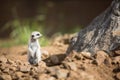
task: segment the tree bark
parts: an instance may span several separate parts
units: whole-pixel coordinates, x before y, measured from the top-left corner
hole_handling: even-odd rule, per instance
[[[71,40],[71,42],[67,50],[67,54],[69,54],[72,50],[76,50],[78,52],[84,51],[88,52],[95,53],[99,50],[103,50],[109,52],[114,50],[120,48],[120,0],[113,0],[110,6],[102,13],[93,20],[88,27],[85,28],[78,33],[77,37],[73,37]]]

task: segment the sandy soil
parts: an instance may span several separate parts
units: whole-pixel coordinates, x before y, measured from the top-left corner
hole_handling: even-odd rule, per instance
[[[74,51],[71,52],[72,56],[65,56],[65,52],[68,46],[69,45],[61,44],[54,44],[54,45],[43,47],[41,49],[50,55],[43,55],[41,65],[37,66],[30,65],[27,61],[27,46],[16,46],[8,48],[0,48],[0,80],[120,80],[120,56],[119,54],[115,56],[111,57],[107,55],[106,54],[104,51],[99,51],[94,57],[94,59],[91,59]],[[119,51],[118,53],[120,53]]]

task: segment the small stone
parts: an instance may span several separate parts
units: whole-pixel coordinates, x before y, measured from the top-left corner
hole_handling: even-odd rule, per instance
[[[48,75],[46,74],[41,74],[38,76],[38,80],[47,80],[48,79]]]
[[[2,74],[4,75],[0,75],[0,80],[12,80],[11,76],[6,74]]]
[[[57,80],[55,78],[50,76],[47,74],[41,74],[38,76],[38,80]]]
[[[51,75],[55,75],[57,70],[61,69],[60,68],[56,66],[52,67],[48,67],[47,69],[47,72],[51,74]]]
[[[116,50],[115,53],[115,55],[120,56],[120,50]]]
[[[56,71],[56,75],[58,79],[64,79],[68,77],[68,76],[69,71],[68,70],[60,69]]]
[[[73,62],[63,62],[63,64],[65,67],[65,68],[75,71],[77,70],[77,65]]]
[[[13,71],[16,71],[18,69],[16,67],[12,66],[10,66],[9,69]]]
[[[18,79],[16,80],[30,80],[30,76],[28,76],[28,74],[20,72],[20,71],[16,72],[15,75],[16,79],[14,80]]]
[[[7,68],[2,71],[5,73],[9,73],[9,68]]]
[[[29,73],[31,75],[37,75],[35,74],[39,71],[38,70],[36,67],[32,67]]]
[[[82,77],[77,75],[79,74],[75,73],[77,72],[72,71],[71,70],[69,76],[75,79],[76,80],[78,80]]]
[[[24,74],[21,72],[16,72],[16,77],[19,79],[21,79]]]
[[[42,59],[45,59],[49,57],[49,52],[45,50],[42,50]]]
[[[120,80],[120,72],[116,74],[116,78],[119,80]]]
[[[120,64],[120,56],[116,56],[118,57],[114,57],[112,63],[116,64]]]
[[[46,80],[56,80],[54,77],[50,77]]]
[[[107,53],[106,53],[103,51],[98,51],[95,55],[95,59],[96,57],[95,61],[97,65],[101,65],[103,62],[104,64],[104,62],[108,56]]]
[[[9,59],[8,60],[9,65],[10,64],[14,64],[14,61],[13,61]]]
[[[4,71],[7,67],[8,69],[10,65],[5,63],[2,63],[2,66],[1,64],[0,69]]]
[[[75,57],[77,60],[81,60],[83,57],[79,52]]]
[[[82,71],[81,71],[80,75],[82,79],[83,80],[95,80],[94,76],[86,72]]]
[[[17,60],[14,62],[18,65],[23,65],[23,62],[19,61],[21,60]]]
[[[20,71],[24,73],[25,73],[29,72],[31,67],[29,66],[20,66]]]
[[[45,62],[44,61],[40,61],[39,66],[39,67],[44,68],[46,68],[47,67]]]
[[[88,52],[81,52],[80,54],[86,58],[91,59],[92,57],[92,53]]]
[[[0,63],[6,63],[7,62],[7,58],[6,58],[3,56],[1,56],[0,59]]]

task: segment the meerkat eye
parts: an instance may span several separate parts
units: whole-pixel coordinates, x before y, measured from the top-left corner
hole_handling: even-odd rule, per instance
[[[34,36],[35,35],[31,35],[32,39]]]
[[[38,36],[41,34],[36,34]]]

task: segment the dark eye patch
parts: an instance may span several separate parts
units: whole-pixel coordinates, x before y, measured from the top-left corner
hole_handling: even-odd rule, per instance
[[[41,34],[36,34],[38,36]]]

